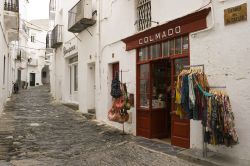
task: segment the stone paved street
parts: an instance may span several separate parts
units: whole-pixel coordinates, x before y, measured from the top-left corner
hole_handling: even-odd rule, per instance
[[[47,87],[39,87],[24,91],[12,97],[11,101],[8,102],[5,109],[0,118],[0,166],[50,166],[62,166],[66,165],[70,166],[91,165],[129,165],[133,166],[152,165],[195,165],[177,157],[149,150],[139,145],[136,137],[129,135],[121,135],[120,131],[97,123],[93,121],[88,120],[81,114],[69,108],[54,102],[50,96]]]

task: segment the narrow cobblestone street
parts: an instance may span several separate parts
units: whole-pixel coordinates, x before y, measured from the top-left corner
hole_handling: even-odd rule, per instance
[[[135,141],[136,137],[129,135],[121,135],[120,131],[103,125],[98,125],[96,122],[88,120],[79,113],[59,104],[54,103],[48,91],[48,87],[39,87],[24,91],[12,97],[11,101],[8,102],[4,111],[0,118],[0,166],[10,165],[21,166],[38,166],[43,165],[52,166],[59,165],[57,166],[67,165],[71,166],[86,165],[131,165],[135,166],[148,165],[194,165],[176,157],[148,150],[141,146]]]

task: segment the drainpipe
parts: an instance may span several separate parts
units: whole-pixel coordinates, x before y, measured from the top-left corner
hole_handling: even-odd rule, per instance
[[[98,4],[97,2],[98,6],[98,54],[97,58],[98,57],[99,73],[99,88],[100,88],[99,90],[101,91],[101,0],[97,0]]]

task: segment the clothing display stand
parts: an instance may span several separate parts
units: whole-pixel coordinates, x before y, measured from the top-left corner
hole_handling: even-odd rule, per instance
[[[202,137],[203,152],[203,157],[207,157],[207,143],[205,143],[204,138],[205,134],[205,130],[206,130],[204,126],[202,128],[202,133],[203,139]],[[184,69],[187,68],[201,68],[203,73],[203,79],[204,79],[205,74],[204,76],[205,70],[204,64],[200,64],[202,65],[186,65],[183,67]],[[202,81],[206,82],[205,81],[205,80]]]
[[[122,80],[123,72],[129,72],[129,70],[126,71],[120,70],[121,76],[120,77],[121,81],[120,81],[122,85],[123,81]],[[123,130],[122,134],[125,135],[124,126],[124,121],[122,124]]]

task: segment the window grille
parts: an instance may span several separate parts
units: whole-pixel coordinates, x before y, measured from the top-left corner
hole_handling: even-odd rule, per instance
[[[141,31],[147,28],[151,27],[151,1],[149,0],[138,0],[137,9],[137,27],[138,31]]]

